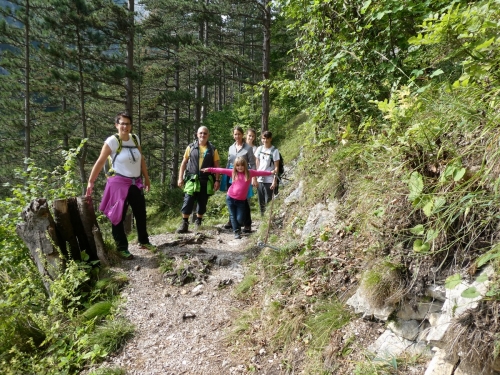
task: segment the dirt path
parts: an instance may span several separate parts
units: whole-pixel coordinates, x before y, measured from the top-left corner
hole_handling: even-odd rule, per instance
[[[129,248],[135,259],[122,262],[118,267],[127,273],[130,281],[122,293],[125,301],[123,313],[136,327],[136,333],[119,354],[110,358],[99,367],[120,367],[127,370],[127,374],[191,374],[241,374],[246,373],[244,365],[233,361],[229,355],[230,343],[223,341],[224,329],[231,323],[231,310],[240,307],[241,303],[233,297],[232,291],[234,287],[244,276],[243,261],[250,238],[234,239],[232,232],[219,228],[201,229],[200,234],[192,233],[180,235],[168,234],[151,237],[151,242],[167,255],[176,255],[176,260],[190,258],[190,262],[196,265],[198,260],[210,258],[213,262],[205,280],[191,282],[182,286],[173,286],[166,274],[160,272],[157,255],[133,245]]]

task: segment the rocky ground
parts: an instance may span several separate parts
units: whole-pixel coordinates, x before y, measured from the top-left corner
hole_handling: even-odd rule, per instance
[[[125,300],[122,313],[136,326],[135,336],[129,340],[121,352],[109,358],[98,367],[119,367],[125,369],[127,374],[244,374],[247,368],[229,355],[231,344],[224,337],[225,328],[231,324],[231,312],[242,304],[232,294],[234,287],[244,276],[243,260],[248,252],[249,234],[240,239],[234,239],[232,232],[221,228],[203,228],[198,232],[179,235],[171,234],[152,236],[150,241],[157,246],[159,252],[175,259],[175,267],[184,272],[168,271],[164,273],[160,268],[158,255],[134,245],[129,247],[134,259],[121,262],[117,267],[128,274],[129,283],[122,293]]]

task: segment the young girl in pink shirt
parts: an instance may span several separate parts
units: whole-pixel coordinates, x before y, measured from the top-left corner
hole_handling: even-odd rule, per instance
[[[246,215],[246,201],[249,187],[252,182],[252,177],[269,176],[274,173],[270,171],[265,171],[249,170],[246,159],[242,157],[237,157],[234,162],[234,169],[218,168],[205,168],[200,171],[205,172],[223,174],[232,177],[232,183],[227,192],[226,202],[231,215],[231,222],[236,240],[241,238],[241,227],[244,223]]]

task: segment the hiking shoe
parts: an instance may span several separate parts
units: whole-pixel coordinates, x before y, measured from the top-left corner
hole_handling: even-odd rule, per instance
[[[140,248],[143,249],[149,250],[149,251],[153,252],[153,253],[157,251],[157,250],[156,246],[155,246],[150,243],[146,243],[148,244],[140,244]]]
[[[241,231],[244,233],[250,233],[252,232],[251,227],[252,226],[244,226],[243,230]]]
[[[224,226],[225,229],[231,229],[232,227],[231,221],[229,220]]]
[[[201,226],[201,222],[197,221],[195,221],[194,225],[195,231],[199,231]]]
[[[187,233],[188,231],[188,223],[184,221],[182,221],[181,225],[177,228],[176,233]]]
[[[118,252],[122,258],[127,260],[131,260],[135,257],[127,250],[120,250],[122,251],[118,251]]]
[[[234,238],[237,239],[241,239],[242,238],[239,232],[237,232],[234,234]]]

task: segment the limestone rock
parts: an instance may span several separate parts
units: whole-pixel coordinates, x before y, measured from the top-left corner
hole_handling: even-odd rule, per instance
[[[446,354],[444,350],[437,349],[436,353],[431,361],[424,374],[425,375],[451,375],[455,372],[453,370],[454,368],[454,364],[446,361]]]
[[[403,338],[408,340],[413,341],[417,338],[420,332],[423,327],[417,320],[405,320],[399,319],[396,321],[391,321],[387,326],[393,333]]]
[[[451,320],[458,317],[468,310],[476,307],[478,302],[487,291],[489,285],[489,281],[478,282],[477,279],[471,284],[465,281],[463,281],[452,289],[446,289],[446,296],[447,298],[443,305],[441,314],[436,321],[435,325],[430,329],[427,337],[427,341],[439,347],[443,345],[442,339],[451,323]],[[475,287],[480,295],[474,298],[466,298],[462,297],[462,292],[471,287]],[[490,277],[494,271],[492,267],[488,265],[478,276],[478,278],[485,275]]]
[[[320,203],[313,207],[310,212],[307,220],[302,230],[302,238],[306,238],[310,235],[316,230],[319,229],[326,224],[330,224],[334,222],[336,217],[336,209],[338,204],[335,200],[335,202],[330,202],[327,207],[325,204]]]
[[[397,317],[403,320],[423,320],[427,318],[429,314],[434,313],[440,312],[442,308],[443,304],[441,301],[434,301],[432,302],[420,302],[413,306],[407,303],[404,303],[401,309],[397,313]]]
[[[304,187],[304,182],[302,181],[300,181],[298,186],[284,201],[285,204],[287,205],[293,203],[299,202],[303,195]]]
[[[394,306],[386,306],[382,308],[375,308],[370,305],[363,292],[359,287],[356,292],[352,297],[347,300],[346,304],[355,309],[355,313],[363,313],[363,317],[369,316],[373,316],[380,320],[387,320],[389,316],[394,310]]]
[[[375,353],[375,357],[379,359],[389,359],[400,356],[401,354],[406,353],[413,355],[421,354],[426,350],[426,346],[421,344],[417,344],[409,340],[407,340],[397,335],[390,330],[386,330],[378,339],[367,348],[368,351]]]

